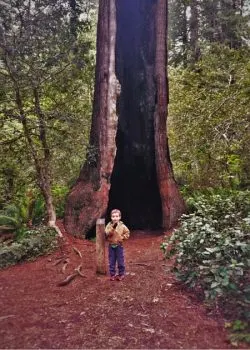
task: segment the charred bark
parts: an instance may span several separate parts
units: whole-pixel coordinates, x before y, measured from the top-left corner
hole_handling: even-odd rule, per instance
[[[74,234],[84,234],[93,227],[97,218],[109,213],[109,210],[116,207],[122,211],[124,221],[132,228],[168,228],[174,225],[184,209],[184,204],[181,198],[173,176],[166,135],[167,102],[168,96],[166,74],[166,67],[167,63],[166,52],[167,7],[166,0],[123,0],[109,1],[101,0],[99,4],[99,19],[98,26],[96,80],[93,117],[92,124],[89,156],[83,167],[82,171],[68,198],[66,209],[65,221],[67,230]],[[121,94],[117,99],[117,78],[121,86]],[[116,101],[119,119],[116,118]],[[110,12],[111,8],[114,3],[116,8]],[[110,16],[116,11],[116,18]]]

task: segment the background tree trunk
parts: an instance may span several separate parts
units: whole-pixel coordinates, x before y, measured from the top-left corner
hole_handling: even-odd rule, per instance
[[[189,22],[190,24],[190,40],[191,58],[191,62],[195,64],[198,60],[200,55],[199,44],[199,20],[198,1],[196,0],[191,0],[190,3],[190,10],[191,14]]]
[[[123,0],[109,1],[101,0],[99,4],[99,20],[98,24],[96,80],[93,117],[89,154],[78,180],[69,195],[66,207],[65,220],[67,230],[74,234],[84,234],[93,227],[97,218],[108,213],[114,207],[121,209],[124,221],[131,228],[168,228],[174,225],[184,209],[184,204],[181,198],[174,180],[167,142],[166,129],[167,93],[166,66],[166,41],[167,13],[166,0]],[[121,94],[117,102],[119,118],[118,125],[116,116],[117,82],[116,75],[121,85]],[[115,8],[116,4],[116,18],[114,18]]]

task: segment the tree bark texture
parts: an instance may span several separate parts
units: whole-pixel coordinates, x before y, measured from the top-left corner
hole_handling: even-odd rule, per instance
[[[166,75],[167,57],[166,52],[167,0],[122,0],[110,1],[100,0],[99,5],[99,22],[98,26],[96,80],[93,117],[90,144],[90,154],[83,168],[79,177],[68,198],[66,209],[65,221],[67,230],[74,234],[83,234],[94,227],[96,219],[106,214],[108,219],[111,208],[119,208],[122,212],[122,216],[127,225],[131,228],[143,229],[148,228],[152,229],[161,227],[169,228],[175,224],[180,215],[184,210],[184,203],[179,193],[173,174],[167,141],[166,126],[168,91]],[[110,12],[111,4],[115,4],[116,10]],[[109,15],[116,11],[115,20]],[[121,93],[118,98],[117,88],[121,87]],[[116,117],[116,106],[119,118]]]
[[[97,34],[97,55],[94,99],[93,106],[93,113],[89,149],[87,159],[81,171],[80,175],[67,200],[65,211],[65,225],[68,232],[78,235],[84,235],[94,227],[97,218],[101,217],[105,214],[107,207],[110,184],[110,179],[112,171],[116,149],[115,139],[117,127],[116,102],[119,85],[115,75],[115,50],[116,28],[116,13],[115,0],[101,0],[99,3],[99,10]]]
[[[167,229],[173,226],[184,211],[185,206],[174,178],[167,140],[166,139],[167,132],[166,128],[167,112],[167,107],[168,93],[166,76],[167,60],[166,46],[167,10],[167,0],[158,0],[156,14],[156,50],[155,69],[156,91],[156,104],[154,114],[154,125],[155,147],[156,166],[157,172],[158,184],[160,191],[162,207],[162,226]]]

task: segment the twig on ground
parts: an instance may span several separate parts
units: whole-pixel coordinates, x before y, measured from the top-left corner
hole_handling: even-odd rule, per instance
[[[69,263],[69,259],[65,259],[63,263],[62,272],[63,273],[65,273],[66,268]]]
[[[140,305],[143,311],[145,312],[146,311],[143,305],[140,303]]]
[[[73,247],[73,249],[80,257],[82,260],[82,255],[80,251],[75,247]]]
[[[65,261],[65,257],[60,257],[62,258],[56,258],[58,259],[54,264],[54,266],[56,266],[60,264],[61,262]]]

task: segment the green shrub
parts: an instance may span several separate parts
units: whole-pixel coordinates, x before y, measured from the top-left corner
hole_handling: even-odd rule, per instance
[[[15,229],[21,227],[25,220],[25,218],[23,215],[23,209],[21,209],[21,206],[19,206],[13,203],[14,204],[10,204],[6,205],[0,213],[0,226],[9,226],[14,228]]]
[[[224,197],[218,194],[211,194],[210,196],[200,195],[193,199],[190,198],[194,212],[187,215],[182,215],[180,227],[173,232],[173,234],[164,241],[161,246],[167,259],[174,256],[174,261],[173,270],[178,278],[190,287],[201,287],[207,300],[223,300],[225,309],[234,304],[238,316],[243,318],[249,320],[250,290],[247,286],[247,280],[249,277],[250,257],[250,195],[249,191],[235,193],[229,197]]]
[[[35,200],[32,212],[32,224],[36,225],[41,224],[41,223],[44,218],[46,214],[45,206],[45,202],[44,199],[40,193]]]
[[[0,215],[0,226],[8,226],[13,228],[17,228],[19,225],[18,221],[14,218],[3,215]]]
[[[17,242],[15,242],[8,246],[4,244],[0,245],[0,269],[26,260],[30,260],[41,255],[43,255],[55,249],[57,245],[56,232],[54,229],[46,227],[41,227],[34,230],[28,230],[20,236]]]
[[[53,187],[52,191],[54,204],[55,206],[57,218],[63,218],[64,214],[65,202],[66,197],[69,191],[69,187],[60,185],[57,185]]]
[[[22,229],[26,228],[28,222],[31,221],[33,225],[40,225],[46,218],[46,212],[45,203],[44,199],[42,195],[36,191],[23,191],[12,203],[6,204],[0,212],[0,226],[6,226],[7,224],[4,222],[8,222],[8,225],[14,228]],[[52,190],[53,198],[53,202],[55,207],[57,218],[62,218],[64,214],[65,200],[67,194],[69,190],[68,186],[59,185],[55,185]]]

